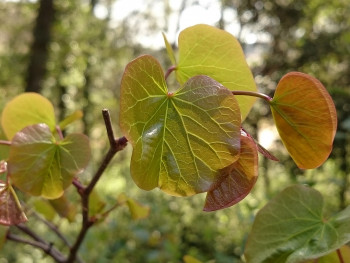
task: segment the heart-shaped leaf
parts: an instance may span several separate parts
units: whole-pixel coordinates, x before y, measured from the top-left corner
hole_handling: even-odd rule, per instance
[[[82,134],[71,134],[61,141],[56,142],[49,128],[46,124],[36,124],[25,128],[13,137],[8,164],[8,170],[11,182],[21,190],[35,196],[40,196],[50,199],[57,199],[62,195],[64,190],[70,185],[74,176],[82,171],[86,166],[90,158],[90,150],[88,138]]]
[[[327,254],[339,248],[350,241],[350,206],[332,217],[328,219],[324,218],[323,213],[323,199],[321,194],[317,191],[311,188],[299,185],[295,185],[287,188],[275,197],[262,209],[258,212],[246,245],[245,254],[247,262],[257,262],[261,263],[278,262],[295,263],[302,262],[309,259],[315,259]]]
[[[16,133],[21,130],[25,127],[31,125],[41,123],[46,123],[52,131],[55,127],[55,117],[53,105],[52,106],[51,102],[44,97],[36,93],[23,93],[10,101],[6,105],[2,113],[1,119],[1,123],[4,133],[10,141]]]
[[[210,191],[207,193],[205,205],[203,211],[213,211],[229,207],[239,202],[249,194],[257,179],[258,173],[258,157],[256,144],[253,139],[242,132],[241,139],[241,146],[239,159],[229,166],[222,170],[222,172],[225,177],[223,181],[215,189]]]
[[[291,72],[284,76],[279,82],[273,99],[270,103],[273,115],[278,131],[283,142],[289,153],[299,168],[306,169],[311,169],[320,166],[328,157],[332,149],[333,142],[337,126],[337,119],[335,106],[328,92],[318,80],[306,74],[297,72]]]
[[[23,211],[19,201],[15,192],[11,186],[2,182],[0,182],[0,224],[9,226],[10,225],[16,225],[20,223],[23,223],[27,221],[27,218]]]
[[[230,33],[208,25],[199,24],[188,28],[180,33],[178,41],[179,51],[179,60],[176,69],[177,80],[182,84],[194,76],[199,75],[206,75],[216,80],[230,90],[256,91],[257,89],[253,76],[248,66],[240,44]],[[256,97],[242,96],[237,97],[243,121],[246,117],[255,101]]]
[[[198,76],[191,79],[180,89],[174,93],[168,93],[163,71],[157,60],[147,55],[138,58],[127,65],[122,80],[121,88],[120,125],[126,137],[134,147],[131,162],[131,174],[136,184],[142,189],[150,190],[158,186],[164,191],[170,194],[180,196],[186,196],[208,191],[218,179],[218,170],[230,165],[238,158],[240,145],[240,114],[238,104],[231,92],[214,80],[206,76]]]

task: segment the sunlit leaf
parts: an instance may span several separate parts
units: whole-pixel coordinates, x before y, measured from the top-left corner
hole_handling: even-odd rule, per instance
[[[148,217],[150,211],[150,207],[145,205],[143,205],[131,198],[130,198],[123,193],[119,195],[118,200],[119,204],[126,204],[128,207],[132,217],[134,220],[143,219]]]
[[[174,93],[168,93],[162,69],[157,60],[150,56],[142,56],[128,64],[123,75],[121,89],[120,125],[124,134],[134,147],[131,162],[131,175],[136,184],[142,189],[149,190],[158,187],[170,194],[180,196],[186,196],[208,191],[218,179],[218,170],[223,168],[237,160],[239,154],[240,140],[240,115],[238,105],[231,92],[214,80],[206,76],[198,76],[191,79],[180,89]]]
[[[162,32],[163,37],[167,52],[169,56],[171,62],[174,66],[176,63],[175,56],[172,48],[166,37],[167,36],[163,33]]]
[[[277,262],[296,263],[311,259],[315,259],[328,254],[350,241],[350,205],[349,207],[330,218],[324,218],[322,209],[324,205],[322,195],[317,191],[311,188],[299,185],[295,185],[287,188],[275,197],[262,209],[258,212],[246,245],[245,255],[248,262],[258,262],[264,263]]]
[[[21,130],[25,127],[31,125],[41,123],[46,123],[52,131],[55,127],[55,117],[53,105],[52,106],[51,102],[44,97],[36,93],[23,93],[10,101],[6,105],[2,113],[1,120],[1,124],[4,132],[10,141],[16,133]]]
[[[74,176],[82,171],[86,166],[90,157],[90,150],[88,138],[84,135],[80,134],[70,134],[63,140],[56,142],[48,126],[44,124],[36,124],[25,128],[13,137],[8,164],[8,170],[11,182],[21,190],[35,196],[40,196],[50,199],[57,199],[62,195],[64,190],[70,185]]]
[[[239,202],[249,194],[257,179],[258,173],[258,157],[256,144],[252,138],[242,133],[241,138],[241,152],[238,160],[223,170],[222,172],[226,178],[215,189],[210,191],[207,193],[205,205],[203,211],[213,211],[229,207]]]
[[[338,263],[340,262],[339,257],[337,251],[333,251],[333,252],[318,259],[317,258],[317,263]],[[339,249],[339,250],[344,263],[349,262],[350,262],[350,247],[348,246],[344,246]],[[304,262],[302,263],[315,263],[315,261],[313,260],[309,260]]]
[[[27,218],[23,211],[19,201],[15,192],[11,186],[2,182],[0,182],[0,224],[5,225],[14,225],[28,221],[27,220]]]
[[[280,136],[285,146],[298,167],[305,169],[315,168],[321,165],[328,157],[331,151],[334,138],[337,126],[337,119],[335,107],[331,97],[321,83],[316,79],[308,75],[297,72],[291,72],[284,76],[280,81],[276,89],[274,97],[271,103],[272,112]]]
[[[188,255],[186,255],[183,257],[184,263],[201,263],[203,262],[197,259],[192,256]]]
[[[83,112],[80,110],[74,112],[68,116],[63,120],[59,123],[59,126],[61,130],[64,130],[66,126],[67,126],[77,120],[81,119],[83,116]]]
[[[7,226],[0,225],[0,252],[3,246],[6,241],[6,238],[9,227]]]
[[[229,89],[233,90],[256,91],[257,89],[253,76],[248,66],[240,44],[231,34],[227,32],[208,25],[195,25],[184,30],[180,33],[178,42],[179,50],[179,56],[176,73],[178,81],[182,84],[192,77],[198,75],[206,75],[214,79]],[[241,110],[242,120],[244,120],[255,101],[255,97],[243,96],[236,96]]]

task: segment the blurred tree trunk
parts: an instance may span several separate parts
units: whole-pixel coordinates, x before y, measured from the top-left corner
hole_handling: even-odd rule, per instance
[[[51,38],[51,30],[54,19],[55,12],[54,7],[53,0],[40,0],[40,5],[37,16],[36,23],[33,33],[33,43],[31,47],[30,59],[27,71],[26,83],[25,92],[40,92],[42,87],[42,82],[45,76],[46,70],[46,64],[48,57],[48,48]]]

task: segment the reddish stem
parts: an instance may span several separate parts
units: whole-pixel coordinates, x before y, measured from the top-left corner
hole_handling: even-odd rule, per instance
[[[2,145],[6,145],[11,146],[12,143],[10,142],[12,141],[0,140],[0,144]]]
[[[272,98],[269,96],[265,94],[259,92],[245,91],[232,91],[232,94],[235,95],[240,95],[251,96],[261,98],[265,100],[269,103],[272,101]]]
[[[166,81],[168,77],[175,69],[176,71],[176,66],[172,65],[174,66],[169,67],[165,75],[165,79]]]
[[[344,259],[341,253],[340,249],[338,249],[336,250],[339,260],[340,263],[345,263]]]

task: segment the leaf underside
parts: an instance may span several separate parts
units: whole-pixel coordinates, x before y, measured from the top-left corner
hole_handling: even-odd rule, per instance
[[[0,182],[0,224],[9,226],[12,225],[16,225],[20,223],[23,223],[27,221],[27,218],[22,209],[15,192],[14,191],[12,187],[2,182]]]
[[[322,214],[323,206],[323,198],[319,192],[311,188],[299,185],[295,185],[287,188],[275,197],[262,209],[258,213],[249,236],[245,251],[245,256],[248,262],[257,262],[261,263],[276,262],[296,263],[311,259],[315,259],[328,254],[334,251],[350,241],[350,207],[348,207],[331,218],[325,219]]]
[[[278,84],[274,97],[270,104],[277,129],[282,140],[286,148],[299,168],[310,169],[320,166],[328,157],[332,149],[333,142],[337,126],[337,119],[335,106],[329,94],[320,82],[316,79],[306,74],[297,72],[291,72],[284,76]]]
[[[203,211],[213,211],[229,207],[239,202],[249,194],[257,179],[258,173],[258,161],[257,148],[254,141],[251,137],[241,134],[241,146],[239,159],[228,167],[227,167],[221,171],[225,177],[221,183],[215,189],[210,191],[207,193],[205,205]]]
[[[125,135],[134,147],[131,162],[131,174],[136,184],[142,189],[150,190],[156,187],[172,195],[181,196],[186,196],[208,191],[217,180],[219,176],[218,171],[234,162],[238,158],[240,143],[240,114],[238,104],[231,92],[214,80],[206,76],[197,76],[188,81],[183,87],[172,94],[168,92],[162,69],[157,60],[147,55],[140,57],[128,64],[123,75],[121,90],[120,125]]]

